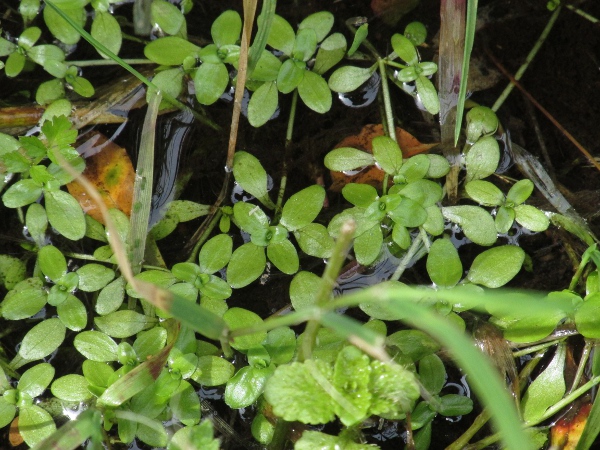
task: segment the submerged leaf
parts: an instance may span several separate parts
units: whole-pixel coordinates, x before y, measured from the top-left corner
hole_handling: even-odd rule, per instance
[[[116,208],[128,215],[131,213],[133,186],[135,178],[135,171],[126,150],[108,139],[101,134],[96,133],[78,147],[78,151],[86,157],[86,168],[82,175],[97,188],[107,208]],[[99,208],[89,196],[81,184],[75,180],[67,185],[70,194],[77,199],[84,212],[104,225],[104,220]]]

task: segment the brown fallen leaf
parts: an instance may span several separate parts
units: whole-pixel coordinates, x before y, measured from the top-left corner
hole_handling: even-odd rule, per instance
[[[100,133],[95,133],[76,149],[86,161],[86,168],[83,174],[98,190],[107,208],[117,208],[129,216],[131,211],[135,171],[131,161],[125,149],[119,146]],[[77,200],[84,211],[93,218],[104,224],[103,218],[97,205],[87,194],[85,190],[76,180],[67,185],[68,192]]]
[[[12,447],[16,447],[20,446],[24,442],[23,438],[20,433],[18,427],[18,417],[15,417],[11,423],[9,429],[9,441]]]
[[[350,176],[340,172],[331,172],[332,182],[330,190],[336,192],[340,192],[343,187],[348,183],[356,183],[367,184],[377,187],[381,187],[385,173],[376,166],[371,166]],[[363,127],[361,131],[358,135],[348,136],[338,143],[335,148],[350,147],[366,151],[372,154],[372,141],[375,137],[384,135],[383,125],[379,124],[370,124]],[[396,126],[396,136],[404,158],[408,158],[417,154],[426,152],[438,144],[423,144],[408,132]]]

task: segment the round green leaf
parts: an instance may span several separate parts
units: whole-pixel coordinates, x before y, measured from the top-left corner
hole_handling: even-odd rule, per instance
[[[65,60],[65,55],[63,51],[58,47],[54,45],[40,45],[34,47],[27,51],[28,57],[38,64],[44,66],[48,63],[52,61],[56,61],[61,62]]]
[[[115,54],[118,54],[120,50],[122,42],[122,34],[119,24],[112,14],[105,12],[97,12],[92,23],[91,32],[92,37],[93,37]],[[108,56],[99,51],[100,56],[108,60]]]
[[[44,358],[52,353],[61,345],[64,340],[66,331],[65,327],[58,318],[51,318],[43,321],[31,328],[24,337],[18,353],[24,360],[32,361]]]
[[[41,35],[41,30],[37,27],[29,27],[23,31],[19,37],[18,42],[19,46],[25,49],[30,49],[37,42]]]
[[[404,34],[415,46],[420,45],[425,42],[427,34],[427,30],[424,24],[420,22],[415,21],[408,24],[404,30]]]
[[[8,188],[2,197],[5,206],[9,208],[16,208],[25,206],[34,202],[39,198],[42,193],[42,188],[41,184],[31,179],[23,179]]]
[[[248,119],[251,125],[255,127],[259,127],[266,123],[273,115],[276,112],[278,104],[278,91],[276,83],[274,81],[270,81],[263,84],[253,93],[248,106]]]
[[[312,110],[318,113],[323,114],[330,110],[332,103],[332,99],[331,92],[325,80],[319,75],[310,71],[304,73],[304,77],[298,86],[298,93],[303,102]]]
[[[55,371],[54,367],[48,363],[40,363],[25,371],[22,375],[18,383],[17,388],[20,391],[27,394],[33,398],[40,396],[48,387],[54,377]]]
[[[77,334],[74,340],[74,346],[85,358],[92,361],[104,362],[117,361],[117,345],[113,339],[104,333],[97,331],[85,331]]]
[[[525,252],[520,247],[513,245],[506,245],[487,250],[477,256],[473,262],[467,277],[472,283],[481,285],[491,288],[497,288],[502,286],[509,282],[521,269],[525,256]]]
[[[247,233],[259,235],[266,232],[269,227],[269,219],[263,211],[257,206],[251,204],[249,203],[239,202],[234,205],[233,211],[235,219],[238,226]]]
[[[229,83],[229,74],[226,66],[222,63],[218,63],[214,64],[210,63],[203,63],[197,70],[194,79],[194,86],[196,90],[196,97],[201,104],[206,105],[210,105],[216,102],[223,94]]]
[[[234,251],[227,268],[227,281],[231,287],[236,289],[246,286],[261,276],[264,271],[266,264],[265,249],[252,243],[246,243]]]
[[[529,198],[533,191],[534,185],[532,181],[528,179],[520,180],[512,186],[507,194],[506,199],[507,203],[515,206],[521,204]]]
[[[334,22],[334,18],[333,14],[327,11],[321,11],[316,13],[315,13],[308,16],[299,24],[298,28],[299,30],[310,29],[314,30],[317,38],[317,42],[321,42],[329,33],[332,27]]]
[[[152,83],[162,92],[169,94],[171,97],[176,98],[181,94],[183,87],[183,80],[184,72],[180,67],[164,70],[157,73],[152,80]],[[153,95],[151,90],[147,91],[146,98],[148,102],[151,95]]]
[[[532,206],[523,204],[515,206],[514,210],[515,214],[515,219],[519,224],[528,229],[535,232],[541,232],[546,230],[549,225],[549,219],[544,213],[544,212]]]
[[[77,43],[81,37],[77,31],[67,22],[51,7],[45,7],[43,10],[43,16],[45,22],[53,36],[62,42],[68,45],[72,45]],[[83,3],[78,2],[70,5],[70,7],[60,5],[61,10],[83,28],[86,18],[86,12],[83,6]]]
[[[125,282],[123,277],[119,277],[108,284],[101,290],[97,298],[95,308],[96,312],[101,315],[105,315],[117,310],[121,305],[124,299],[125,289]]]
[[[87,324],[87,317],[88,319],[87,311],[83,303],[76,297],[69,294],[65,300],[56,306],[59,318],[64,325],[71,330],[76,331],[82,330]]]
[[[345,37],[340,33],[334,33],[326,38],[319,47],[313,68],[312,70],[317,74],[321,75],[341,61],[345,54],[347,47],[347,43]]]
[[[374,138],[372,142],[373,150],[373,155],[377,163],[383,171],[391,175],[395,175],[401,169],[403,162],[402,153],[397,143],[387,136],[379,136]]]
[[[18,76],[22,71],[25,66],[26,61],[26,57],[22,54],[18,52],[14,52],[9,55],[5,63],[4,69],[6,76],[10,78]]]
[[[52,281],[57,282],[67,271],[67,263],[65,258],[58,248],[51,245],[47,245],[41,249],[38,254],[38,262],[40,269],[44,275],[48,276]]]
[[[418,61],[418,55],[416,49],[414,45],[408,38],[403,35],[399,34],[394,34],[391,39],[391,43],[395,53],[404,61],[410,65],[415,65]]]
[[[281,327],[276,329],[269,331],[265,342],[263,345],[268,352],[271,358],[271,363],[278,365],[285,364],[291,361],[295,353],[296,345],[296,336],[293,330],[288,327]]]
[[[234,307],[227,310],[223,316],[223,319],[231,330],[242,328],[253,327],[251,326],[262,324],[263,320],[254,312],[242,308]],[[241,351],[245,351],[251,348],[259,345],[263,342],[267,335],[265,331],[255,333],[236,337],[231,344],[232,347]]]
[[[65,92],[64,87],[62,80],[54,79],[40,84],[36,92],[36,102],[41,105],[45,105],[50,103],[65,96]]]
[[[367,184],[349,183],[342,188],[342,194],[347,201],[358,207],[367,208],[378,199],[378,191],[372,186]]]
[[[205,386],[217,386],[225,384],[233,375],[235,371],[234,365],[225,359],[217,356],[205,355],[198,358],[198,370],[190,377],[196,382]]]
[[[325,166],[330,170],[341,172],[350,171],[367,166],[372,165],[375,161],[372,155],[364,151],[348,147],[342,147],[333,150],[326,155],[324,161]]]
[[[430,163],[429,168],[427,172],[426,177],[431,179],[440,178],[446,175],[450,171],[450,166],[447,159],[441,155],[427,154]]]
[[[316,50],[317,42],[317,37],[315,31],[311,29],[299,29],[295,39],[294,48],[292,52],[292,58],[297,61],[301,61],[305,62],[309,60],[313,55]]]
[[[275,205],[269,200],[267,188],[267,176],[266,172],[257,158],[246,152],[240,151],[235,153],[233,168],[233,173],[236,181],[244,190],[256,198],[268,207],[272,209]]]
[[[334,247],[334,242],[324,225],[316,223],[312,223],[293,233],[299,246],[302,251],[307,254],[319,258],[330,258]]]
[[[298,311],[315,305],[317,300],[317,295],[321,281],[320,277],[311,272],[301,271],[295,275],[291,282],[289,290],[291,302],[294,309]]]
[[[436,204],[425,209],[427,213],[427,218],[422,225],[423,229],[433,236],[437,236],[443,233],[444,229],[444,219],[442,213],[440,209]]]
[[[123,338],[129,337],[139,332],[146,327],[151,320],[149,317],[131,310],[119,310],[103,316],[97,317],[93,320],[99,330],[100,330],[112,337]]]
[[[466,181],[481,179],[487,177],[496,171],[500,157],[499,144],[493,136],[487,136],[478,140],[468,151],[465,158],[467,173]]]
[[[306,72],[305,67],[305,63],[291,59],[287,59],[281,66],[277,78],[277,89],[281,92],[285,94],[289,93],[296,89],[303,79]]]
[[[7,425],[12,421],[15,416],[17,409],[15,405],[9,403],[2,397],[0,397],[0,427],[4,428]]]
[[[457,284],[463,276],[463,269],[461,261],[457,251],[454,245],[449,239],[442,238],[436,240],[431,246],[426,265],[427,271],[431,279],[436,285],[444,287],[451,287]]]
[[[43,284],[39,278],[29,278],[17,284],[14,289],[8,292],[0,305],[0,316],[8,320],[18,320],[33,316],[39,312],[44,306],[47,300],[47,292],[42,288]]]
[[[274,49],[282,51],[286,56],[291,56],[295,39],[295,33],[291,25],[283,18],[275,13],[272,23],[267,42]]]
[[[239,40],[242,28],[242,21],[238,13],[232,10],[227,10],[220,15],[213,23],[211,27],[211,35],[214,43],[219,47],[230,44],[235,44]]]
[[[415,80],[415,85],[417,90],[418,96],[421,102],[427,111],[431,114],[438,114],[440,110],[440,106],[439,99],[437,92],[432,82],[424,75],[419,75]]]
[[[173,35],[178,34],[183,27],[185,27],[185,19],[181,11],[174,5],[164,0],[153,0],[151,4],[151,22],[159,26],[166,34]]]
[[[299,268],[299,258],[295,247],[287,238],[281,242],[269,244],[267,247],[267,257],[276,267],[284,273],[290,275],[295,274]]]
[[[47,411],[35,405],[31,405],[26,407],[20,408],[19,413],[19,420],[18,424],[19,428],[19,432],[26,444],[32,447],[52,434],[56,431],[56,426],[53,418]]]
[[[59,378],[52,383],[51,391],[54,396],[62,400],[70,402],[85,402],[91,399],[92,395],[88,389],[89,382],[82,375],[74,374],[70,374]]]
[[[473,400],[470,398],[463,395],[453,394],[449,394],[444,396],[440,398],[440,404],[439,413],[444,416],[450,417],[453,416],[457,416],[469,414],[473,409]]]
[[[484,206],[498,206],[504,204],[504,195],[501,190],[490,182],[479,180],[474,180],[467,183],[465,187],[467,194],[475,201]]]
[[[255,81],[261,81],[265,82],[270,81],[275,81],[282,63],[278,58],[268,51],[264,50],[259,59],[254,70],[250,76],[250,80]]]
[[[477,142],[481,136],[491,135],[495,132],[498,126],[498,119],[495,113],[490,108],[482,106],[476,106],[467,112],[466,119],[467,125],[466,127],[467,141],[471,143]]]
[[[91,263],[83,266],[75,272],[79,275],[79,289],[85,292],[94,292],[100,290],[113,280],[115,274],[113,270],[100,264]]]
[[[215,273],[225,267],[231,258],[233,242],[230,236],[225,234],[219,234],[206,242],[201,248],[199,256],[199,265],[201,272],[209,274]]]
[[[361,265],[370,265],[376,260],[380,253],[383,242],[383,237],[380,225],[377,223],[376,225],[369,229],[359,236],[355,238],[354,245],[354,249],[357,260]]]
[[[144,48],[144,56],[158,64],[165,65],[181,65],[188,56],[196,57],[201,48],[184,39],[174,36],[166,36],[151,42]]]
[[[290,197],[283,206],[280,223],[289,230],[292,231],[302,228],[306,226],[315,220],[322,208],[325,197],[325,192],[324,188],[318,185],[313,185],[298,192]]]
[[[515,219],[515,212],[514,208],[508,208],[504,206],[500,206],[497,211],[495,219],[495,225],[498,232],[502,234],[507,233],[512,226]]]
[[[494,220],[490,214],[480,207],[466,205],[464,206],[454,206],[442,208],[442,213],[446,219],[461,226],[467,238],[478,245],[487,246],[493,245],[497,239],[496,230]]]
[[[368,68],[362,68],[351,66],[344,66],[334,71],[330,77],[328,83],[331,90],[340,93],[346,93],[354,91],[367,81],[372,75],[376,69],[376,65]]]
[[[178,388],[171,397],[169,403],[173,416],[187,426],[192,426],[200,422],[201,412],[200,398],[192,386],[187,381],[183,380]]]
[[[236,409],[248,407],[254,403],[263,392],[266,383],[274,371],[273,367],[261,368],[257,368],[249,366],[245,366],[240,369],[227,383],[225,390],[224,397],[225,403],[231,408]]]
[[[68,239],[75,241],[81,239],[85,234],[86,224],[83,212],[78,202],[71,195],[66,192],[58,190],[49,191],[45,190],[45,204],[49,222],[59,233]]]
[[[209,275],[209,279],[208,283],[197,286],[202,295],[217,300],[224,300],[230,297],[232,293],[230,286],[228,285],[226,281],[214,275]]]

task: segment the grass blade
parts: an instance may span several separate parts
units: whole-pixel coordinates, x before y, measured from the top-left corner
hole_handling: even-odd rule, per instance
[[[469,64],[475,35],[478,3],[478,0],[468,0],[465,33],[464,49],[462,65],[462,75],[460,81],[459,93],[457,101],[457,105],[456,120],[454,134],[454,146],[457,145],[460,134],[466,96],[469,71]]]

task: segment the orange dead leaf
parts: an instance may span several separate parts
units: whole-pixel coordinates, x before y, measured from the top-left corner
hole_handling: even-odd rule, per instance
[[[94,133],[92,137],[78,147],[78,151],[86,160],[86,168],[83,174],[98,190],[107,208],[117,208],[129,216],[131,210],[135,171],[126,150],[108,139],[100,133]],[[104,223],[101,213],[95,202],[89,197],[85,190],[76,180],[67,185],[69,193],[76,198],[84,211],[99,222]]]
[[[23,438],[20,433],[18,427],[18,417],[15,417],[11,423],[9,429],[9,441],[12,447],[17,447],[21,445],[24,441]]]
[[[349,175],[339,172],[331,172],[332,182],[330,190],[338,192],[348,183],[355,183],[368,184],[377,187],[381,187],[385,173],[374,165],[353,175]],[[372,141],[375,137],[384,135],[383,125],[379,124],[370,124],[363,127],[359,134],[347,137],[337,144],[335,148],[346,147],[351,147],[363,150],[372,154]],[[404,158],[408,158],[417,154],[426,152],[437,144],[423,144],[408,132],[398,127],[396,129],[396,136]]]
[[[586,403],[573,413],[569,413],[558,421],[551,429],[551,444],[552,448],[567,450],[573,450],[576,448],[584,429],[591,409],[591,403]]]

